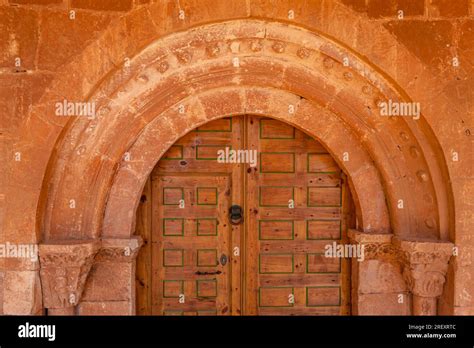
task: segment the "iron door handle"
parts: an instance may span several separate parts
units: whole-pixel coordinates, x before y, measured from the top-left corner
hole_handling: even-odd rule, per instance
[[[229,218],[232,225],[237,225],[242,223],[243,219],[242,208],[238,205],[232,205],[229,209]]]
[[[219,269],[218,271],[211,272],[207,272],[197,271],[196,270],[195,275],[218,275],[222,273]]]

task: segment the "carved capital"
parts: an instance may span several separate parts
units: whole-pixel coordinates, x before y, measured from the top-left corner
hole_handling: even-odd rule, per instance
[[[63,241],[39,245],[40,268],[40,273],[42,284],[44,306],[47,308],[60,308],[73,307],[79,302],[85,283],[88,274],[92,265],[94,258],[100,247],[99,241]]]
[[[409,288],[414,295],[425,298],[438,298],[442,293],[448,266],[449,260],[452,255],[454,246],[451,242],[435,241],[425,241],[403,240],[395,238],[393,243],[402,252],[403,270],[403,274],[406,282]]]
[[[373,259],[386,260],[396,260],[398,257],[398,251],[392,244],[392,234],[384,234],[368,233],[350,229],[348,232],[348,235],[351,242],[363,245],[364,259],[367,260]]]
[[[132,262],[137,256],[139,250],[143,243],[142,237],[138,236],[133,236],[129,239],[103,239],[101,248],[95,258],[95,262]]]

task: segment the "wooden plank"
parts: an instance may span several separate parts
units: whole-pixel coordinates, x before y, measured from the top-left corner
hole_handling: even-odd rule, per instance
[[[341,231],[342,229],[341,243],[348,244],[350,241],[347,235],[348,229],[357,227],[356,226],[355,207],[352,199],[347,177],[344,173],[341,175],[342,187],[342,213],[343,217],[341,220]],[[341,283],[341,296],[342,298],[340,315],[350,315],[352,311],[351,304],[351,279],[350,275],[352,262],[358,262],[354,259],[350,260],[344,258],[341,262],[341,273],[343,276]]]
[[[258,262],[259,252],[258,229],[258,222],[257,215],[259,207],[259,199],[258,170],[253,170],[249,168],[246,173],[246,207],[245,211],[247,214],[246,224],[245,243],[246,256],[245,257],[245,285],[244,292],[245,296],[244,301],[245,306],[244,311],[245,315],[258,315]],[[260,152],[259,131],[259,117],[247,116],[246,121],[246,148],[252,151]]]
[[[151,201],[152,197],[151,192],[151,181],[149,178],[146,183],[142,194],[137,212],[136,221],[136,230],[135,234],[141,236],[143,240],[143,244],[137,256],[136,265],[136,296],[137,300],[136,307],[137,315],[151,315],[152,306],[151,305],[151,291],[152,287],[151,280],[151,276],[152,272],[151,267],[152,263],[151,254],[151,234],[152,228],[151,224],[152,214],[151,208],[152,204]]]
[[[160,213],[160,208],[163,197],[160,178],[152,178],[151,184],[152,190],[151,189],[152,196],[152,231],[151,235],[152,245],[152,274],[151,278],[152,288],[151,294],[152,300],[152,315],[164,315],[162,283],[164,273],[164,269],[160,266],[162,263],[162,252],[161,248],[162,244],[161,240],[158,236],[162,233],[161,226],[161,218],[163,217]]]
[[[205,160],[197,160],[194,158],[185,158],[181,160],[165,161],[159,162],[153,175],[158,175],[162,173],[227,173],[232,170],[233,164],[223,163],[217,163],[217,161]]]
[[[338,285],[341,280],[341,275],[337,273],[325,274],[315,274],[297,273],[292,274],[287,274],[283,277],[277,274],[264,274],[260,275],[260,284],[263,286],[283,286],[304,287],[305,285],[310,286],[315,286],[319,285],[330,286]]]
[[[287,308],[260,308],[259,315],[270,316],[282,316],[280,315],[287,316],[285,315],[292,316],[330,316],[339,315],[339,307],[320,307],[302,308],[304,307],[296,308],[291,307]]]
[[[301,220],[310,219],[337,219],[341,218],[341,209],[338,207],[320,207],[298,208],[290,209],[281,207],[259,207],[257,212],[260,219],[278,219],[276,218],[285,219]]]
[[[242,244],[244,229],[244,223],[231,226],[231,242],[229,254],[231,278],[231,302],[230,315],[242,315],[242,260],[245,256],[245,251]],[[248,164],[232,164],[231,185],[232,185],[231,194],[231,205],[238,205],[243,208],[244,219],[246,214],[245,207],[245,199],[244,170],[249,168]],[[244,149],[244,138],[245,140],[244,130],[243,117],[233,117],[232,122],[232,145],[234,149]]]
[[[299,253],[324,252],[326,245],[334,243],[338,243],[340,241],[326,240],[298,240],[273,240],[272,241],[262,240],[260,242],[260,250],[263,252],[269,251],[278,252],[284,252],[290,250]]]

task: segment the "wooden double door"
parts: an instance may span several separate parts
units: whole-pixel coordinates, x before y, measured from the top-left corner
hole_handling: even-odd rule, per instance
[[[346,242],[346,230],[353,221],[353,209],[345,177],[333,159],[319,143],[304,133],[289,125],[273,119],[250,116],[239,116],[216,120],[194,130],[174,144],[156,166],[144,191],[137,217],[137,230],[147,242],[139,255],[137,267],[137,313],[142,314],[165,315],[331,315],[350,314],[349,283],[349,263],[346,259],[324,255],[327,248]]]

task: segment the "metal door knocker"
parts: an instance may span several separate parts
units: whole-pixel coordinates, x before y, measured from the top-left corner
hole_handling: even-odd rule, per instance
[[[243,220],[242,209],[239,205],[232,205],[229,210],[229,218],[232,225],[236,225],[241,224]]]

